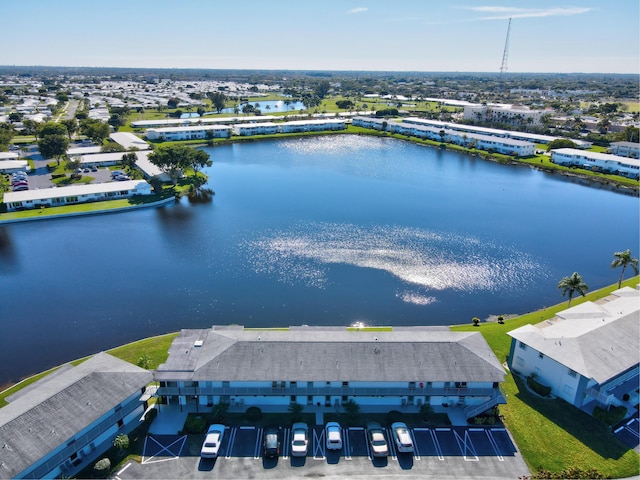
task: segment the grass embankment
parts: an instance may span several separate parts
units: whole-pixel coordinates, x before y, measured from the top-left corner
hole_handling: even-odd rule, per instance
[[[605,424],[560,399],[543,399],[531,394],[520,379],[508,374],[503,386],[507,397],[507,404],[500,407],[506,425],[513,436],[521,453],[532,473],[542,469],[558,473],[571,467],[593,468],[605,475],[617,478],[633,476],[640,473],[640,455],[616,439]],[[557,313],[567,308],[567,302],[507,320],[505,324],[491,323],[482,323],[480,327],[465,325],[451,327],[452,331],[480,331],[499,360],[504,362],[510,351],[511,338],[506,333],[526,324],[535,324],[553,317]],[[575,299],[572,305],[605,297],[618,288],[616,284]],[[623,281],[623,286],[635,287],[640,280],[640,276]]]

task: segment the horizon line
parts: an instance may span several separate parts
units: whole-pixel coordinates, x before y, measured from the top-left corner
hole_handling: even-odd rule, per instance
[[[72,69],[106,69],[141,70],[169,70],[227,71],[244,72],[345,72],[368,73],[409,73],[432,74],[486,74],[506,76],[511,74],[558,75],[633,75],[638,76],[640,73],[595,71],[591,72],[583,71],[573,71],[569,72],[553,71],[510,71],[502,73],[498,71],[458,70],[376,70],[354,69],[323,69],[301,68],[223,68],[201,67],[143,67],[121,66],[82,66],[60,65],[24,65],[8,64],[6,65],[0,65],[0,69],[11,68],[49,68]]]

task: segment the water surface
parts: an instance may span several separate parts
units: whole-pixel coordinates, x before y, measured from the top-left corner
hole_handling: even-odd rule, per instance
[[[469,322],[472,317],[525,312],[563,301],[556,286],[559,279],[577,270],[593,290],[616,281],[620,272],[610,269],[613,252],[630,248],[638,256],[639,199],[577,184],[527,168],[503,166],[471,157],[394,140],[353,136],[329,136],[229,145],[207,149],[215,163],[209,170],[209,185],[216,193],[210,203],[191,204],[187,199],[169,207],[107,215],[0,226],[0,318],[4,329],[0,342],[0,385],[57,364],[144,337],[189,328],[234,323],[257,328],[305,324],[346,325],[359,321],[374,325],[438,325]]]

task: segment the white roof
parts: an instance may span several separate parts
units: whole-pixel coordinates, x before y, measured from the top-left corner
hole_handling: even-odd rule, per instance
[[[640,159],[629,158],[611,154],[581,150],[570,148],[560,148],[552,151],[552,157],[554,153],[570,156],[574,156],[586,158],[590,158],[596,160],[617,162],[623,164],[640,166]]]
[[[81,163],[97,163],[104,162],[121,161],[123,156],[126,152],[109,152],[105,153],[100,153],[85,155],[81,155]]]
[[[25,168],[28,166],[28,162],[25,160],[3,160],[1,161],[0,162],[0,170],[10,169],[21,168]]]
[[[101,147],[99,146],[90,146],[88,147],[80,147],[72,148],[68,149],[66,153],[70,156],[75,155],[83,155],[87,154],[100,153],[101,151]]]
[[[19,154],[14,152],[0,152],[0,161],[7,160],[19,159]]]
[[[610,301],[603,303],[586,302],[561,312],[553,319],[534,325],[529,324],[509,332],[510,336],[545,355],[588,378],[594,378],[599,384],[638,364],[640,359],[640,290],[627,287],[616,291],[609,297]]]
[[[140,151],[136,153],[137,159],[136,166],[142,170],[147,176],[152,177],[159,177],[160,180],[167,181],[171,179],[168,174],[164,172],[157,166],[150,161],[148,157],[151,152],[147,151]]]
[[[134,134],[129,132],[116,132],[110,134],[110,139],[127,149],[135,147],[140,150],[146,150],[150,148],[149,144]]]
[[[31,201],[72,196],[77,196],[128,190],[133,190],[142,184],[149,184],[143,180],[129,180],[127,181],[121,181],[98,184],[75,185],[53,188],[30,190],[14,192],[9,192],[4,194],[4,203]]]
[[[230,126],[226,125],[192,125],[188,126],[167,127],[157,128],[150,128],[146,131],[153,131],[161,133],[198,131],[221,130],[227,130],[231,128]]]

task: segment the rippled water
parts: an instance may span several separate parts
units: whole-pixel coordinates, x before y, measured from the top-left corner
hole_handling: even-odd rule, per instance
[[[564,300],[555,286],[560,278],[577,270],[593,290],[616,281],[620,272],[610,269],[613,252],[630,248],[637,257],[639,214],[638,199],[580,185],[526,168],[503,166],[467,156],[390,139],[349,136],[321,137],[220,146],[208,149],[214,162],[208,186],[216,192],[209,203],[190,203],[187,199],[165,208],[0,227],[0,318],[4,330],[0,340],[0,384],[63,362],[143,337],[190,328],[233,323],[255,327],[309,324],[346,326],[358,321],[374,325],[438,325],[470,322],[471,317],[526,312]]]

